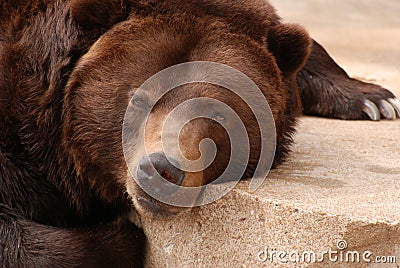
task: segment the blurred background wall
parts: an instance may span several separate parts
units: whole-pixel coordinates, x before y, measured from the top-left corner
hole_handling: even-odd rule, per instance
[[[324,45],[335,59],[353,76],[381,84],[396,92],[400,96],[400,0],[344,0],[338,1],[316,0],[271,0],[273,4],[285,22],[295,22],[304,26],[309,32],[312,37]]]

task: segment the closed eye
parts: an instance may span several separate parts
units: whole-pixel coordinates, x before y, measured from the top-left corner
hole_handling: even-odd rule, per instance
[[[147,106],[147,105],[144,101],[137,98],[133,98],[135,99],[132,99],[132,102],[136,107],[141,108],[146,108]]]
[[[213,120],[217,121],[218,122],[222,122],[226,120],[226,118],[221,114],[218,113],[213,116]]]
[[[145,101],[136,97],[134,97],[131,101],[131,102],[134,106],[134,107],[139,109],[142,110],[146,111],[151,110],[151,108],[149,104]]]

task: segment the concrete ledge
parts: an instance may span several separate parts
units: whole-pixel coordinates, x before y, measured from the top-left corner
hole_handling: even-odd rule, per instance
[[[373,260],[376,256],[397,256],[398,266],[400,262],[400,139],[398,135],[400,128],[400,121],[384,122],[351,122],[313,118],[302,118],[293,154],[289,162],[280,168],[271,172],[263,186],[255,193],[248,193],[248,182],[243,182],[231,193],[221,200],[211,205],[194,209],[176,218],[168,220],[143,219],[146,233],[149,239],[147,263],[149,267],[261,267],[282,266],[278,258],[273,264],[269,260],[264,263],[258,261],[258,253],[266,248],[289,253],[297,251],[300,255],[305,251],[313,251],[321,256],[323,251],[336,250],[338,241],[345,240],[348,246],[342,253],[357,250],[362,255],[366,251],[371,251]],[[339,262],[329,262],[327,255],[325,264],[331,266],[344,264]],[[366,263],[361,262],[361,267],[365,267]]]

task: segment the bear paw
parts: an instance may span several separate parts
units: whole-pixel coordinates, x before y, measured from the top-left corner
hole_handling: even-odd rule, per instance
[[[382,119],[388,119],[392,120],[400,117],[400,100],[390,91],[377,85],[357,80],[344,75],[335,75],[312,73],[307,70],[302,70],[299,75],[299,82],[303,107],[305,114],[316,115],[332,118],[352,120],[356,120],[369,119],[374,121],[378,121]]]

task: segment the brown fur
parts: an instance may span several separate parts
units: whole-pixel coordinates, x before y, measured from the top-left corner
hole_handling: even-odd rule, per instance
[[[126,108],[136,88],[152,75],[165,68],[179,63],[198,60],[225,63],[247,74],[260,88],[271,108],[276,123],[278,140],[275,165],[282,163],[289,152],[296,120],[302,109],[302,102],[306,112],[332,117],[359,119],[363,117],[360,103],[365,94],[379,99],[392,97],[391,93],[373,85],[367,85],[349,78],[318,44],[313,44],[305,31],[300,26],[282,24],[271,5],[263,0],[203,0],[195,1],[173,0],[97,0],[30,0],[8,1],[0,0],[0,137],[0,263],[2,267],[19,266],[96,266],[111,263],[116,266],[141,266],[145,241],[143,233],[126,219],[134,203],[141,214],[151,209],[138,205],[137,200],[148,200],[160,209],[150,213],[177,212],[175,208],[160,205],[141,191],[129,176],[123,156],[121,141],[122,122]],[[245,177],[251,176],[257,163],[260,149],[260,134],[253,114],[238,97],[217,86],[197,84],[179,88],[166,96],[155,108],[148,126],[151,131],[148,147],[159,151],[160,124],[170,110],[182,101],[195,97],[208,97],[220,100],[233,107],[245,123],[250,138],[251,154]],[[201,185],[215,179],[227,164],[230,149],[226,133],[208,119],[190,122],[183,130],[180,142],[186,157],[193,159],[199,157],[198,144],[203,138],[212,138],[220,149],[215,162],[205,171],[186,178],[184,185]],[[349,103],[357,104],[349,109]],[[316,79],[309,79],[310,73]]]

